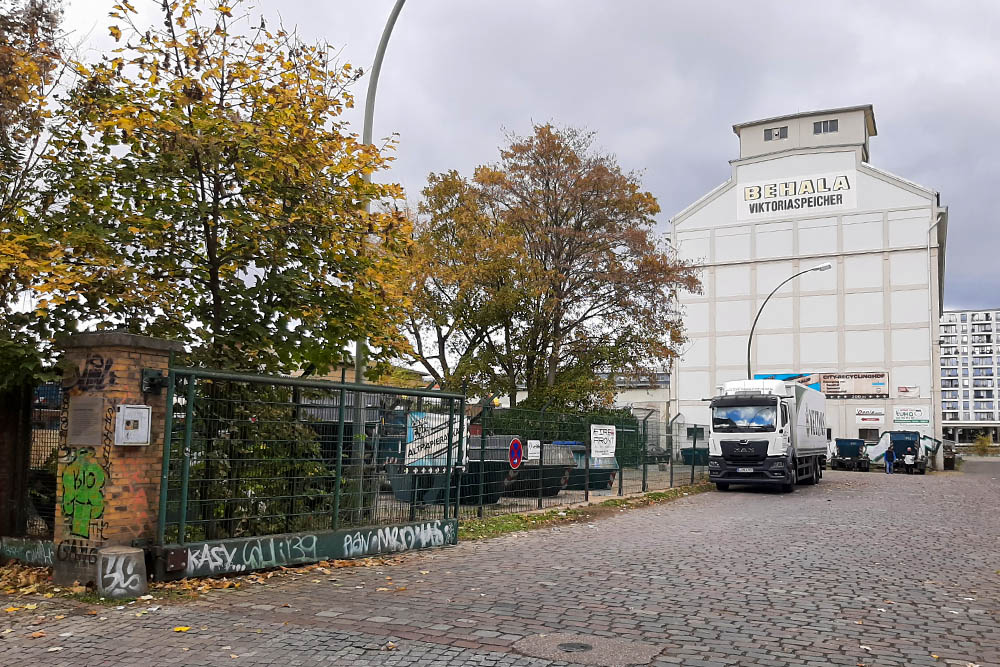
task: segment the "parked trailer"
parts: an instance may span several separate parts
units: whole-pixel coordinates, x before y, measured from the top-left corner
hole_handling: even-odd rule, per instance
[[[776,380],[742,380],[725,383],[721,394],[710,400],[712,423],[709,441],[709,476],[719,490],[727,490],[731,484],[766,485],[778,486],[785,492],[793,492],[797,483],[817,484],[821,478],[827,455],[828,435],[826,424],[825,395],[799,383]]]

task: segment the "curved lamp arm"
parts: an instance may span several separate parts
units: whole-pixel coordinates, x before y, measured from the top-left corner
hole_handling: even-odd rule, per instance
[[[752,338],[756,325],[763,310],[770,298],[786,284],[795,278],[809,272],[818,271],[825,271],[832,268],[832,263],[828,262],[823,264],[801,271],[788,277],[770,292],[761,305],[758,310],[749,334],[747,344],[747,380],[752,379],[751,366],[751,354]]]

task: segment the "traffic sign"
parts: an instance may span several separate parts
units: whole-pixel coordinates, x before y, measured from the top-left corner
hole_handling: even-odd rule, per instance
[[[513,438],[509,446],[509,462],[512,469],[516,469],[521,465],[523,458],[523,450],[521,442],[518,438]]]

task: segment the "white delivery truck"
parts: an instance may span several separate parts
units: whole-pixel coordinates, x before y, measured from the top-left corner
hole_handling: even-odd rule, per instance
[[[786,492],[794,491],[796,483],[816,484],[820,480],[826,461],[829,434],[826,425],[825,396],[820,392],[798,383],[778,380],[742,380],[724,383],[721,395],[710,399],[712,421],[709,442],[709,475],[719,490],[727,490],[731,484],[776,485]]]

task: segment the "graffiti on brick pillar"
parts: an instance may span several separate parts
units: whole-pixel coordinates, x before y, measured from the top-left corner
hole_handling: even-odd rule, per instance
[[[66,466],[62,475],[63,491],[62,510],[68,522],[69,534],[90,540],[91,534],[91,525],[103,516],[105,508],[104,491],[106,480],[105,470],[100,463],[95,460],[94,450],[90,448],[80,448],[71,453],[71,460]],[[99,532],[103,532],[103,522],[99,522]]]
[[[101,589],[115,597],[124,597],[135,596],[143,592],[143,582],[140,573],[144,570],[138,565],[137,558],[141,553],[137,554],[108,554],[103,557],[103,566],[101,570]]]
[[[347,557],[354,557],[408,551],[414,549],[454,543],[451,524],[443,524],[439,519],[435,521],[416,525],[392,526],[371,530],[364,530],[349,534],[344,537],[344,552]]]
[[[73,367],[69,375],[64,381],[64,388],[68,390],[76,389],[81,392],[96,391],[103,390],[117,382],[117,376],[113,369],[115,361],[113,357],[106,357],[96,354],[91,354],[84,362],[82,368]]]

